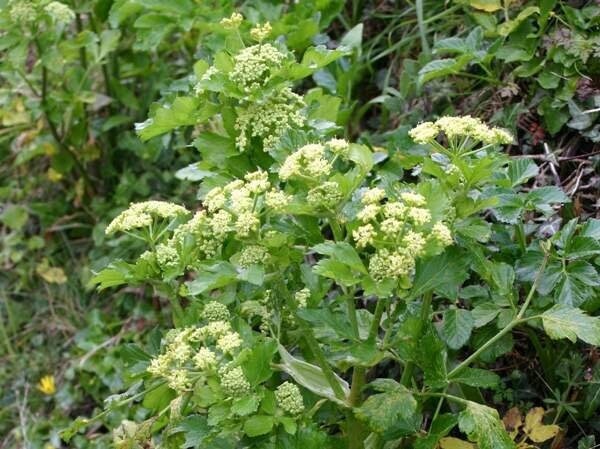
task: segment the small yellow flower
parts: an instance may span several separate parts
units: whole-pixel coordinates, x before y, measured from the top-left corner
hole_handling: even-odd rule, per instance
[[[56,390],[54,375],[46,375],[41,378],[37,385],[38,390],[44,394],[49,395],[49,396],[55,394]]]

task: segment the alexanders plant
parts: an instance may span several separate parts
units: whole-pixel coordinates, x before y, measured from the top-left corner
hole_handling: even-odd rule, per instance
[[[116,261],[94,278],[101,288],[127,284],[149,284],[170,301],[175,328],[146,350],[136,347],[132,389],[109,402],[107,411],[141,398],[149,413],[141,423],[126,422],[114,433],[117,447],[138,447],[147,444],[163,447],[352,448],[436,447],[442,438],[460,433],[483,449],[516,447],[494,409],[486,404],[482,390],[496,388],[500,378],[484,365],[511,349],[513,329],[526,326],[546,332],[549,336],[600,344],[600,321],[558,297],[556,306],[547,295],[555,260],[569,258],[566,239],[583,238],[595,242],[590,252],[572,254],[572,258],[595,255],[598,239],[595,223],[581,228],[573,221],[564,232],[545,241],[524,227],[540,230],[527,216],[553,213],[556,205],[569,200],[557,189],[536,196],[519,192],[519,186],[536,173],[535,165],[512,161],[500,149],[513,140],[507,132],[470,117],[445,117],[419,125],[409,133],[425,154],[413,171],[415,182],[380,177],[377,165],[383,158],[366,146],[331,137],[332,127],[318,128],[295,120],[310,113],[310,109],[272,109],[286,116],[248,135],[244,117],[251,110],[290,93],[291,82],[331,59],[329,53],[314,49],[321,62],[297,63],[274,45],[263,42],[269,27],[260,25],[251,34],[260,43],[215,56],[215,65],[201,62],[196,97],[184,97],[177,107],[158,109],[152,119],[138,129],[145,138],[184,125],[210,126],[219,131],[203,141],[201,165],[207,174],[195,212],[167,202],[134,203],[108,226],[107,233],[123,232],[147,243],[134,261]],[[498,235],[520,242],[511,251],[523,260],[518,279],[505,254],[496,247]],[[218,163],[213,159],[226,139],[233,152]],[[584,262],[588,285],[599,276],[593,263]],[[251,126],[265,122],[258,115]],[[234,26],[238,18],[232,17],[226,26]]]
[[[134,263],[118,262],[95,278],[102,287],[123,283],[153,283],[170,298],[177,327],[163,338],[163,352],[145,355],[139,373],[150,396],[161,385],[162,408],[152,420],[153,433],[167,445],[227,445],[233,447],[397,447],[410,443],[420,448],[435,447],[455,426],[481,448],[508,448],[514,446],[495,409],[476,401],[463,388],[495,388],[499,376],[476,365],[516,327],[542,323],[550,338],[579,338],[591,344],[600,343],[600,321],[567,304],[550,307],[538,293],[552,255],[553,240],[532,242],[541,255],[530,277],[524,277],[525,298],[512,291],[504,313],[496,300],[456,301],[461,292],[489,289],[493,298],[505,288],[499,278],[515,275],[513,270],[492,260],[485,246],[490,237],[480,213],[496,205],[492,193],[506,186],[516,170],[509,158],[500,153],[500,146],[511,141],[510,135],[470,117],[448,117],[420,125],[411,132],[413,139],[432,150],[422,164],[419,182],[378,185],[373,153],[367,147],[337,139],[308,142],[273,163],[268,171],[261,168],[207,192],[201,209],[186,222],[181,207],[164,202],[152,221],[127,219],[147,206],[135,204],[112,222],[107,231],[125,231],[150,244]],[[504,317],[466,358],[456,351],[465,346],[476,329],[490,324],[501,313]],[[443,413],[445,402],[462,408],[459,414]],[[431,321],[441,313],[441,324]]]

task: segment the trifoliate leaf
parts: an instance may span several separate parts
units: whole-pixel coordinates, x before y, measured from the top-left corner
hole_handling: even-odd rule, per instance
[[[596,317],[591,317],[581,310],[565,305],[559,304],[544,312],[541,316],[544,328],[546,332],[551,338],[556,339],[566,338],[573,342],[579,338],[585,342],[596,346],[600,346],[600,318]]]

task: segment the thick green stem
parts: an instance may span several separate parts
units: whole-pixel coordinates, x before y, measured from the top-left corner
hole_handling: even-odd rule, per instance
[[[387,299],[378,299],[375,311],[369,332],[368,341],[374,341],[377,337],[380,326],[381,319],[384,312],[387,304]]]
[[[431,306],[434,292],[430,291],[425,293],[423,297],[423,301],[421,307],[420,320],[419,325],[417,331],[417,335],[420,337],[423,331],[426,322],[429,322],[431,311]],[[413,361],[408,361],[402,374],[400,381],[401,384],[406,387],[409,387],[412,380],[415,365]]]
[[[346,302],[348,315],[354,336],[358,339],[359,337],[359,330],[357,317],[356,312],[355,300],[353,296],[348,295],[346,298]]]

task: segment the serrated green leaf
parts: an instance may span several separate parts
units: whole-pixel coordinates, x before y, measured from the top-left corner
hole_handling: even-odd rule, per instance
[[[600,318],[596,317],[591,317],[581,310],[570,306],[559,304],[544,312],[541,316],[543,325],[546,332],[552,339],[560,339],[564,338],[568,339],[572,342],[576,342],[577,338],[596,346],[600,346]]]
[[[396,383],[393,389],[389,388],[383,393],[373,395],[367,398],[365,402],[358,408],[355,409],[355,413],[358,418],[368,423],[369,427],[375,432],[380,433],[394,432],[400,435],[405,434],[410,434],[417,430],[414,425],[417,420],[417,402],[410,391],[401,385]]]
[[[243,429],[246,435],[250,437],[254,437],[266,434],[270,432],[274,425],[274,419],[272,416],[262,415],[256,415],[247,419],[244,423]]]
[[[496,387],[500,381],[500,377],[491,371],[474,368],[464,368],[457,374],[449,378],[449,381],[468,385],[473,387],[492,388]]]
[[[474,324],[474,320],[470,311],[462,309],[448,309],[444,315],[444,319],[440,333],[442,338],[448,345],[451,349],[459,349],[469,340]]]
[[[505,430],[503,425],[496,410],[481,404],[470,401],[468,401],[465,409],[459,415],[459,429],[468,436],[469,440],[476,443],[480,449],[513,449],[517,447]]]
[[[421,85],[433,79],[449,75],[458,73],[465,68],[470,61],[474,58],[474,55],[470,54],[463,54],[455,58],[449,58],[434,60],[428,63],[418,71],[418,84]]]
[[[442,255],[426,259],[419,260],[417,263],[415,276],[410,294],[411,298],[416,298],[428,291],[434,291],[439,289],[448,290],[457,290],[468,276],[467,269],[468,259],[464,254],[457,250],[453,249],[448,249]]]
[[[189,415],[182,420],[177,426],[172,429],[171,433],[183,433],[185,439],[180,447],[183,449],[201,447],[205,438],[210,432],[210,430],[205,416],[197,415]]]
[[[517,159],[510,161],[508,169],[508,177],[510,181],[511,187],[515,187],[525,182],[531,178],[537,176],[539,170],[537,165],[532,160],[528,159]]]
[[[218,107],[210,103],[201,104],[201,99],[193,97],[177,97],[170,106],[162,106],[155,110],[151,118],[142,123],[136,123],[136,130],[140,138],[145,141],[183,126],[190,126],[206,120],[218,112]]]

